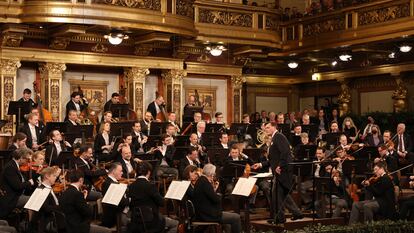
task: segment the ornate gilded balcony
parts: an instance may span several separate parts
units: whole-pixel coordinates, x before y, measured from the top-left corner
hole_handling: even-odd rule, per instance
[[[283,52],[277,55],[302,52],[306,50],[323,49],[349,45],[366,43],[376,41],[385,40],[408,35],[413,34],[414,25],[412,21],[413,20],[414,0],[380,0],[367,3],[309,17],[302,18],[282,23],[281,26],[282,30]]]

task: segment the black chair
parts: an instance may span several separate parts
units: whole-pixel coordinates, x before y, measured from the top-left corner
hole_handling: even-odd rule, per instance
[[[187,225],[187,229],[192,232],[195,232],[195,229],[198,228],[202,228],[205,230],[210,229],[208,228],[213,228],[216,233],[222,232],[221,229],[221,224],[218,222],[197,221],[195,219],[195,209],[193,204],[191,200],[187,200],[186,203],[186,214],[187,222],[186,220]]]

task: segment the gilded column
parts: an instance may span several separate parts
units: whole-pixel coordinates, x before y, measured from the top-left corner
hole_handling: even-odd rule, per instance
[[[2,131],[13,133],[13,129],[14,117],[7,115],[9,103],[10,101],[14,101],[16,98],[16,85],[17,69],[22,65],[18,59],[1,59],[1,94],[2,98],[1,113],[1,119],[8,120],[8,123],[3,127]]]
[[[338,97],[339,108],[340,112],[340,116],[342,116],[346,115],[350,113],[351,102],[351,98],[350,89],[346,80],[337,80],[340,82],[341,86],[341,92]]]
[[[52,116],[52,120],[55,122],[62,121],[62,115],[61,113],[63,110],[61,101],[62,97],[62,81],[63,73],[66,69],[66,65],[63,63],[42,63],[39,65],[39,69],[41,77],[41,90],[42,94],[43,106],[45,108],[50,112]]]
[[[245,82],[244,78],[240,75],[232,75],[231,78],[233,94],[233,122],[241,122],[242,114],[242,90],[243,82]]]
[[[393,94],[392,97],[392,98],[394,101],[393,105],[394,111],[395,112],[402,112],[407,111],[407,89],[404,84],[403,80],[399,77],[396,77],[396,89]]]
[[[145,68],[133,67],[131,68],[125,68],[124,71],[127,82],[128,92],[129,99],[132,104],[132,106],[137,115],[138,119],[142,119],[145,113],[146,107],[145,109],[144,90],[145,84],[145,80],[148,74],[150,73],[148,68]]]
[[[174,70],[170,70],[163,72],[162,77],[169,83],[171,83],[171,93],[166,92],[170,95],[166,98],[171,101],[171,111],[176,113],[178,123],[179,122],[181,122],[182,110],[181,106],[183,106],[182,94],[183,86],[183,78],[187,75],[186,71],[179,69],[172,69]]]

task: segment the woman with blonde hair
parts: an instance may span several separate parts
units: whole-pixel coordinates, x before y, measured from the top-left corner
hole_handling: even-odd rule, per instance
[[[342,131],[347,137],[349,142],[352,141],[354,141],[357,136],[357,132],[358,130],[353,121],[351,117],[346,117],[343,122],[342,127]]]

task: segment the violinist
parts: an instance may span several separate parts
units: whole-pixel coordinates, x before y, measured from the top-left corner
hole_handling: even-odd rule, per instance
[[[98,158],[100,162],[101,161],[109,161],[113,159],[111,155],[112,150],[114,146],[114,142],[110,137],[110,123],[106,122],[102,123],[99,129],[99,133],[96,135],[94,143],[94,150],[96,154],[96,158]]]
[[[82,145],[80,149],[80,156],[75,158],[74,161],[76,169],[81,171],[84,175],[84,182],[86,186],[90,189],[88,193],[87,200],[90,201],[95,201],[102,197],[102,194],[100,192],[93,190],[93,181],[97,179],[101,176],[107,175],[107,171],[103,169],[98,169],[94,166],[92,162],[93,158],[93,154],[92,147],[89,145]]]
[[[32,150],[25,148],[19,148],[13,152],[11,160],[3,166],[2,172],[0,176],[0,190],[3,195],[0,199],[0,219],[4,219],[11,213],[14,208],[22,208],[26,203],[30,197],[23,194],[24,190],[32,187],[36,184],[33,179],[26,180],[20,171],[18,167],[26,165],[29,161],[32,155]]]
[[[398,169],[398,158],[396,154],[391,154],[389,150],[389,147],[391,143],[393,147],[393,141],[392,143],[390,140],[389,145],[382,144],[378,146],[379,157],[377,158],[375,158],[374,163],[383,162],[385,162],[387,166],[387,170],[390,172],[392,172]],[[399,184],[399,180],[398,175],[396,172],[394,175],[393,173],[393,180],[394,184],[398,185]]]
[[[132,143],[133,139],[131,134],[129,133],[124,133],[122,136],[122,140],[114,144],[114,148],[116,148],[117,149],[113,149],[111,158],[118,160],[120,157],[121,159],[121,151],[122,147],[126,146],[130,147],[131,154],[133,151],[133,147]]]
[[[351,155],[348,154],[344,148],[340,147],[339,146],[335,152],[337,157],[332,160],[339,162],[337,168],[338,171],[341,172],[342,172],[342,165],[344,161],[349,160],[355,160],[355,158]]]
[[[99,132],[99,130],[102,124],[106,123],[110,123],[114,122],[113,118],[112,117],[112,113],[111,111],[107,111],[102,114],[102,121],[97,124],[96,127],[97,135]]]
[[[26,146],[27,137],[24,133],[20,132],[18,132],[13,136],[12,140],[12,144],[8,147],[8,151],[9,150],[13,151],[19,148],[25,148]]]
[[[118,104],[120,101],[120,95],[116,92],[111,95],[111,99],[105,103],[104,108],[104,112],[110,111],[111,109],[112,104]],[[103,115],[102,118],[103,120]]]
[[[175,149],[173,145],[172,144],[172,137],[164,133],[161,137],[162,145],[159,147],[157,149],[154,153],[154,157],[158,160],[158,166],[156,174],[158,178],[160,178],[164,175],[170,175],[176,178],[178,177],[178,171],[173,165],[173,157]]]
[[[136,175],[135,172],[138,165],[139,164],[137,163],[142,161],[137,158],[136,159],[132,159],[132,154],[129,146],[125,144],[122,144],[120,149],[121,151],[121,157],[117,160],[122,166],[122,177],[128,179],[134,179]]]
[[[369,146],[377,146],[383,143],[383,139],[381,135],[380,129],[378,125],[374,124],[371,128],[371,133],[366,136],[365,139],[365,143]]]
[[[191,182],[189,188],[188,188],[186,193],[186,197],[191,200],[194,198],[194,187],[197,181],[201,175],[202,174],[198,171],[201,169],[193,165],[189,165],[187,166],[186,166],[181,174],[182,174],[181,178],[184,180],[190,181]]]
[[[154,120],[155,119],[157,118],[157,114],[162,113],[165,103],[164,104],[164,99],[161,95],[157,95],[159,96],[156,96],[155,100],[149,104],[147,108],[147,112],[150,112]]]
[[[42,151],[36,151],[32,156],[30,161],[26,164],[22,166],[20,166],[20,170],[24,176],[26,180],[33,179],[34,182],[37,183],[40,176],[41,171],[47,166],[45,163],[45,153]],[[35,190],[26,190],[25,194],[26,193],[30,193]]]
[[[193,118],[193,122],[197,124],[198,123],[202,121],[202,116],[201,112],[195,112]]]
[[[41,149],[41,146],[45,139],[43,128],[39,127],[39,116],[32,113],[28,115],[28,123],[25,123],[21,129],[20,128],[20,132],[26,134],[27,138],[26,142],[26,146],[31,149],[36,150]]]
[[[350,218],[349,224],[353,224],[357,223],[359,219],[360,213],[363,213],[364,222],[372,222],[375,214],[379,214],[386,219],[394,219],[396,211],[395,208],[396,201],[395,197],[394,186],[391,179],[387,174],[386,169],[386,164],[383,162],[377,162],[374,167],[374,176],[369,179],[362,182],[365,187],[367,192],[371,193],[374,198],[363,201],[355,202],[353,203]]]
[[[206,127],[206,122],[202,121],[201,121],[197,123],[197,131],[198,143],[201,144],[202,140],[202,135],[205,131]]]
[[[397,137],[396,141],[397,147],[397,152],[399,156],[400,165],[401,164],[407,164],[410,162],[414,162],[414,157],[412,151],[413,150],[410,136],[404,131],[406,127],[404,123],[399,123],[397,127]]]
[[[142,129],[141,124],[139,121],[135,121],[132,128],[132,146],[133,150],[132,150],[134,154],[139,153],[145,153],[144,148],[146,141],[147,143],[148,137],[143,134],[141,130]]]
[[[259,173],[271,173],[271,169],[270,167],[267,148],[270,146],[271,140],[270,142],[270,137],[265,137],[266,142],[264,148],[262,148],[261,154],[259,158],[259,163],[254,164],[252,167],[254,169]],[[263,192],[265,196],[269,207],[271,206],[271,180],[269,179],[258,179],[257,184],[258,188],[263,191]],[[273,218],[273,213],[271,213],[271,217]]]
[[[179,173],[180,171],[180,177],[184,177],[184,171],[186,167],[190,165],[194,166],[198,168],[202,167],[202,165],[199,159],[199,157],[198,148],[194,147],[190,147],[187,152],[187,154],[184,158],[180,160]]]
[[[361,138],[363,141],[367,135],[370,134],[371,134],[372,128],[373,125],[374,127],[375,121],[371,116],[368,116],[367,121],[368,119],[368,122],[365,128],[364,127],[363,136],[362,134]]]
[[[70,143],[64,140],[62,134],[57,130],[52,130],[49,135],[49,137],[51,140],[51,142],[46,148],[47,161],[50,167],[51,166],[56,165],[57,160],[61,152],[71,151],[72,147]]]
[[[283,113],[279,113],[278,115],[277,113],[277,119],[276,117],[277,124],[284,124],[285,122],[284,114]]]
[[[80,125],[80,120],[78,116],[78,114],[76,110],[69,110],[68,113],[67,118],[66,116],[65,122],[69,124],[70,125],[76,126]]]
[[[68,118],[69,112],[70,110],[74,110],[78,115],[85,109],[87,108],[87,103],[81,103],[81,93],[77,92],[73,92],[71,95],[71,99],[66,105],[66,113],[65,122]]]
[[[353,121],[351,117],[346,117],[343,122],[342,127],[342,132],[347,136],[348,140],[348,142],[355,141],[356,135],[358,130]]]
[[[116,225],[117,214],[121,213],[121,228],[125,228],[129,220],[127,215],[129,210],[125,208],[129,205],[129,201],[125,194],[118,206],[115,206],[110,204],[102,203],[103,210],[102,221],[102,226],[110,228]],[[123,174],[123,169],[121,163],[117,162],[111,163],[108,173],[108,175],[104,182],[102,186],[102,194],[104,197],[111,184],[119,184],[119,182],[122,178]]]

